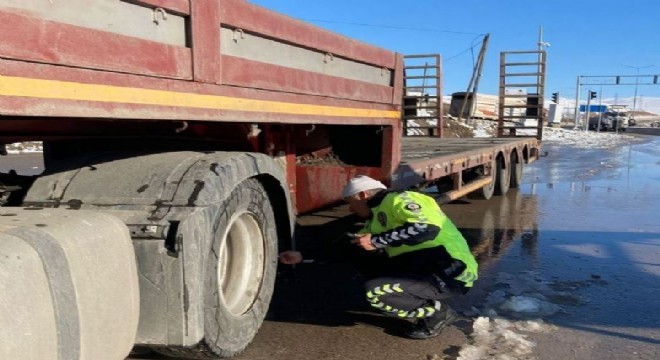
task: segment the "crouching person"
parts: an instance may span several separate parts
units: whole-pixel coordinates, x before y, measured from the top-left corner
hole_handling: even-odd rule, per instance
[[[434,199],[424,194],[411,191],[388,191],[383,183],[366,176],[357,176],[349,181],[341,194],[352,211],[365,220],[365,225],[352,242],[369,252],[385,252],[387,256],[386,264],[378,269],[378,273],[366,281],[366,298],[370,305],[386,314],[400,318],[416,320],[414,326],[405,333],[412,339],[424,339],[436,336],[457,319],[457,314],[443,301],[453,296],[465,294],[477,279],[478,266],[464,238],[451,221],[442,211]],[[289,264],[302,262],[302,255],[294,250],[281,253],[280,261]]]

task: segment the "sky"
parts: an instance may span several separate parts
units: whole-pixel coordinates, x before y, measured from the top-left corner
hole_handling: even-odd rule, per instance
[[[587,81],[595,83],[603,80],[592,76],[616,75],[627,76],[660,75],[660,0],[465,0],[455,1],[437,0],[399,1],[391,0],[368,1],[352,0],[249,0],[250,2],[343,35],[406,55],[440,53],[443,58],[443,91],[445,95],[461,91],[466,91],[484,34],[491,34],[479,87],[479,93],[498,94],[499,54],[503,51],[538,50],[539,30],[543,28],[543,41],[549,43],[545,94],[548,99],[551,93],[558,92],[561,99],[575,99],[577,78],[582,75],[580,98],[585,100],[590,89],[611,102],[630,102],[635,94],[634,77],[628,78],[627,85],[585,85]],[[637,90],[637,110],[644,110],[660,97],[660,79],[658,85],[638,85]],[[651,78],[640,77],[640,84]]]

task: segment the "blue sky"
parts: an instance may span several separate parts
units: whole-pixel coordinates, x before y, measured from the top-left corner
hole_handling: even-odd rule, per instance
[[[416,1],[394,0],[366,1],[354,0],[249,0],[255,4],[371,44],[405,54],[420,54],[439,53],[443,56],[444,94],[466,90],[479,49],[482,34],[491,33],[490,40],[479,88],[480,92],[496,94],[499,74],[499,55],[501,51],[534,50],[538,48],[539,27],[543,26],[543,40],[549,42],[546,96],[558,91],[561,98],[575,98],[577,76],[612,75],[636,75],[635,67],[654,66],[639,70],[640,75],[660,75],[660,0],[544,0],[420,0]],[[617,98],[633,97],[634,86],[625,86],[602,86],[603,97]],[[660,84],[638,87],[638,97],[660,97]],[[588,86],[583,86],[581,98],[585,98]],[[600,91],[600,86],[594,85],[591,90]]]

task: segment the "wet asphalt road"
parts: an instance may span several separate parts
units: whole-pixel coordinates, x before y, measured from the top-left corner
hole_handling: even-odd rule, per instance
[[[543,146],[548,156],[527,167],[523,187],[487,201],[457,202],[442,206],[463,231],[478,256],[481,266],[481,280],[468,297],[452,302],[457,309],[480,308],[485,296],[497,286],[497,276],[502,273],[516,274],[532,272],[537,280],[548,282],[572,295],[555,301],[563,310],[543,320],[556,326],[554,331],[530,336],[537,342],[533,357],[540,359],[660,359],[660,198],[660,138],[648,138],[645,142],[608,149],[579,150],[550,144]],[[295,280],[280,279],[271,315],[252,345],[240,359],[428,359],[455,358],[458,349],[468,340],[472,325],[467,320],[445,331],[442,337],[425,341],[412,341],[399,337],[397,320],[379,317],[364,306],[359,281],[350,270],[337,266],[309,267],[297,269]]]
[[[521,189],[525,196],[538,199],[539,211],[536,220],[538,236],[533,254],[524,255],[524,240],[516,244],[509,255],[500,260],[498,268],[511,272],[516,270],[533,269],[546,278],[558,279],[585,301],[578,306],[565,306],[566,313],[557,315],[547,320],[558,326],[560,330],[539,336],[537,353],[538,359],[660,359],[660,246],[660,139],[655,137],[646,142],[611,149],[577,151],[557,146],[544,146],[550,155],[528,169],[526,185]]]
[[[563,311],[542,319],[555,327],[553,331],[529,335],[537,343],[532,356],[510,358],[563,359],[660,359],[660,204],[660,138],[648,138],[645,142],[608,149],[577,150],[569,147],[543,144],[548,156],[526,167],[523,187],[487,201],[458,201],[442,207],[464,232],[480,262],[480,279],[471,294],[451,302],[456,309],[465,311],[473,306],[481,309],[487,295],[503,284],[497,279],[503,274],[532,274],[534,281],[551,283],[572,296],[552,299]],[[381,316],[369,310],[363,301],[360,278],[350,266],[343,264],[301,265],[294,271],[282,267],[277,283],[274,299],[267,319],[253,343],[238,359],[262,360],[299,359],[433,359],[456,358],[459,349],[470,340],[472,321],[462,321],[446,330],[440,338],[423,341],[414,341],[401,338],[400,321]],[[312,248],[321,240],[335,237],[351,226],[342,208],[299,219],[305,246]],[[134,354],[130,359],[166,359],[156,354]]]
[[[563,310],[542,320],[555,326],[552,331],[528,335],[536,344],[533,355],[509,358],[567,359],[660,359],[660,183],[660,138],[648,138],[644,142],[608,149],[577,150],[569,147],[544,144],[548,156],[526,167],[523,187],[487,201],[459,201],[442,206],[465,234],[480,262],[481,279],[467,297],[453,300],[452,305],[459,310],[482,307],[485,297],[500,285],[497,278],[503,274],[532,274],[535,281],[552,283],[554,287],[571,295],[553,300]],[[456,358],[461,347],[471,340],[472,321],[460,321],[434,340],[414,341],[401,338],[400,322],[371,312],[363,302],[359,277],[349,265],[301,265],[293,272],[282,269],[268,318],[251,346],[238,358],[254,360],[305,359],[411,359],[418,360]],[[334,237],[350,226],[341,208],[300,219],[307,246],[321,239]],[[158,355],[144,355],[134,358],[159,359]]]

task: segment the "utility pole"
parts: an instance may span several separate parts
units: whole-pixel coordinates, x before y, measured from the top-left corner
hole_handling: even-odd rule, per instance
[[[580,98],[580,77],[578,74],[576,84],[575,110],[574,127],[575,131],[578,127],[579,116],[580,114],[579,110],[580,104],[579,106]]]
[[[591,95],[591,90],[588,90],[587,101],[585,118],[584,125],[584,130],[585,132],[588,131],[588,126],[590,113]]]
[[[633,116],[635,116],[636,106],[637,94],[639,82],[639,70],[642,69],[653,67],[654,65],[641,66],[637,66],[623,65],[627,67],[636,69],[635,85],[633,102],[633,106],[631,114]]]
[[[472,115],[472,110],[477,104],[477,92],[480,76],[481,78],[482,69],[486,50],[488,45],[489,39],[490,34],[486,34],[482,43],[482,47],[481,48],[477,59],[477,63],[474,68],[472,76],[467,90],[457,119],[459,122],[461,121],[469,98],[472,92],[470,109],[468,115],[466,119],[466,124]]]
[[[602,117],[602,101],[603,93],[602,91],[603,87],[602,80],[600,84],[599,99],[599,112],[598,125],[597,132],[600,132]],[[618,126],[617,124],[617,128],[618,130]]]

